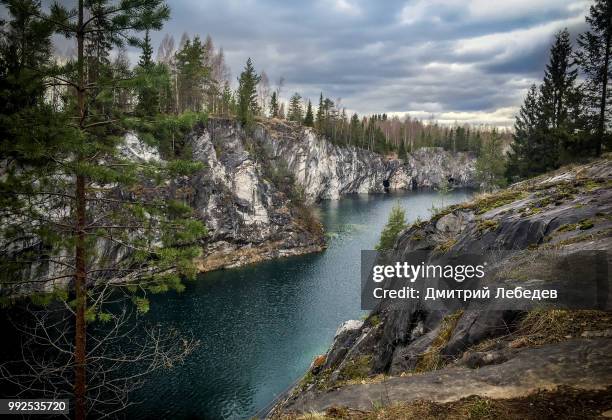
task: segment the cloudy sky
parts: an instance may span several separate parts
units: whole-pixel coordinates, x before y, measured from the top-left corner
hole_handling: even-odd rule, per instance
[[[567,26],[574,36],[585,28],[584,17],[590,2],[582,0],[314,0],[167,0],[173,15],[162,32],[155,35],[154,42],[159,42],[165,33],[172,33],[178,41],[182,33],[211,35],[217,47],[223,46],[234,80],[248,57],[252,58],[258,71],[265,70],[272,82],[283,76],[286,80],[283,97],[296,91],[316,102],[320,91],[333,99],[341,98],[341,104],[351,111],[366,113],[410,114],[422,118],[433,117],[442,122],[473,122],[509,126],[528,86],[541,79],[553,33]]]

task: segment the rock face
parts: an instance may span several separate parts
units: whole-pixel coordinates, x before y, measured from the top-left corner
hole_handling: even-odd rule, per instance
[[[605,367],[610,361],[605,353],[612,343],[609,331],[612,326],[612,314],[601,311],[530,311],[496,309],[494,299],[490,305],[467,311],[429,310],[409,300],[399,303],[382,300],[360,328],[350,329],[337,336],[328,353],[324,369],[294,391],[292,396],[277,405],[277,413],[320,411],[333,406],[347,406],[358,410],[369,409],[382,392],[390,398],[390,403],[423,399],[444,402],[456,400],[473,394],[502,398],[524,395],[540,388],[553,389],[559,385],[570,384],[587,389],[608,387],[612,382],[612,373]],[[430,221],[416,223],[398,236],[393,253],[397,256],[417,250],[435,250],[442,255],[507,250],[500,258],[499,266],[514,270],[514,286],[543,279],[539,260],[528,257],[533,250],[552,250],[569,254],[587,250],[612,250],[612,160],[602,159],[589,164],[565,169],[518,184],[494,194],[481,196],[472,202],[453,206],[438,213]],[[563,267],[565,278],[574,283],[582,277],[585,267]],[[607,296],[600,296],[608,311],[612,302],[612,295],[609,287]],[[381,374],[396,377],[377,384],[376,377]]]
[[[199,270],[204,271],[237,266],[273,258],[319,251],[325,246],[320,225],[316,220],[303,217],[303,213],[296,203],[270,179],[266,159],[256,153],[255,145],[237,125],[230,121],[213,121],[209,125],[193,132],[191,144],[194,160],[204,163],[205,168],[189,180],[189,186],[192,190],[191,203],[207,226],[210,234],[205,240],[203,256],[198,260]]]
[[[418,188],[433,188],[449,182],[454,185],[466,187],[476,186],[475,175],[475,158],[466,153],[453,154],[440,148],[427,148],[419,149],[405,160],[388,159],[376,153],[354,147],[340,147],[318,136],[313,130],[292,125],[276,120],[262,124],[255,130],[254,137],[263,143],[273,159],[283,160],[303,188],[309,200],[313,202],[323,199],[339,199],[343,194],[358,193],[383,193],[386,187],[390,190],[410,190]]]
[[[583,390],[605,389],[612,384],[612,339],[585,340],[579,339],[525,350],[506,363],[488,366],[477,369],[467,369],[455,367],[416,376],[409,376],[390,378],[383,382],[350,385],[317,395],[307,394],[293,402],[289,409],[298,412],[322,412],[333,407],[349,407],[356,410],[371,410],[373,404],[390,405],[421,400],[432,400],[438,402],[448,402],[474,395],[498,399],[523,397],[543,389],[554,389],[561,386],[570,386]]]
[[[200,270],[207,271],[225,267],[233,267],[272,258],[323,250],[322,230],[313,225],[313,221],[300,219],[301,212],[293,206],[290,198],[292,186],[282,183],[294,183],[303,191],[306,204],[312,204],[323,199],[339,199],[343,194],[358,193],[384,193],[386,182],[389,190],[407,190],[423,187],[434,187],[449,181],[461,186],[474,186],[474,159],[466,154],[455,155],[437,148],[419,150],[405,162],[398,160],[389,160],[378,154],[354,147],[340,147],[316,135],[312,130],[276,120],[259,122],[251,134],[246,133],[232,120],[212,119],[207,125],[194,131],[191,140],[191,147],[195,159],[205,164],[205,169],[189,182],[193,194],[192,205],[196,208],[210,231],[199,266]],[[278,176],[281,167],[285,172]]]

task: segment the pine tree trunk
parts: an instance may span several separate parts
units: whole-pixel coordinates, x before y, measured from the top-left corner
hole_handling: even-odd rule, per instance
[[[76,274],[75,278],[76,306],[75,345],[75,384],[74,382],[76,406],[75,407],[75,416],[77,420],[85,419],[86,415],[85,401],[86,385],[86,323],[85,319],[86,303],[85,235],[85,180],[83,176],[79,175],[76,181],[76,207],[77,217],[76,228],[77,232],[76,241]]]
[[[604,65],[602,84],[602,91],[600,107],[599,123],[596,144],[596,154],[597,156],[601,155],[602,144],[605,125],[605,114],[607,98],[607,89],[610,54],[610,46],[612,33],[612,29],[608,27],[606,38]]]
[[[75,419],[84,420],[86,416],[86,405],[85,401],[86,387],[86,322],[85,318],[86,304],[86,272],[85,249],[85,214],[86,210],[85,199],[85,179],[83,175],[77,173],[76,180],[76,224],[75,228],[76,232],[75,257],[76,261],[75,290],[76,296],[75,345],[74,355],[75,359],[74,385],[75,399]],[[78,82],[77,97],[79,124],[82,128],[85,116],[84,50],[83,5],[84,0],[79,0],[77,40],[78,60]]]

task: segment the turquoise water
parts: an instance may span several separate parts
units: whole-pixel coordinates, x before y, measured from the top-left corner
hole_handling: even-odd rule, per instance
[[[128,418],[217,419],[249,418],[303,375],[314,357],[326,351],[339,324],[347,319],[358,319],[365,313],[360,310],[360,250],[373,249],[394,203],[399,202],[406,211],[407,219],[428,218],[432,205],[439,206],[465,201],[470,193],[466,191],[454,191],[444,196],[434,192],[417,192],[401,194],[357,195],[335,201],[327,201],[320,205],[320,216],[328,234],[329,248],[322,253],[272,261],[242,268],[203,274],[183,292],[158,295],[152,301],[147,321],[173,326],[181,331],[193,334],[201,343],[196,352],[183,365],[168,371],[158,372],[134,397],[143,403],[128,409]]]

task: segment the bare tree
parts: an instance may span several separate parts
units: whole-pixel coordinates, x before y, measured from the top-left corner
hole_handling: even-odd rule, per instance
[[[134,404],[129,395],[144,384],[146,376],[157,370],[168,369],[182,362],[199,344],[191,337],[185,337],[175,330],[144,324],[126,295],[118,296],[106,283],[106,289],[97,296],[107,295],[104,300],[115,307],[104,320],[92,325],[87,332],[88,349],[86,355],[88,361],[86,369],[88,380],[87,396],[88,414],[96,418],[113,418],[120,411]],[[73,394],[73,384],[72,373],[76,367],[74,341],[74,325],[70,322],[75,316],[74,309],[64,302],[42,307],[28,303],[11,322],[19,336],[21,352],[16,358],[0,363],[0,380],[15,390],[15,397],[26,398],[36,396],[53,399],[70,399]],[[116,294],[110,298],[111,292]]]
[[[268,99],[271,93],[271,91],[269,79],[265,71],[262,71],[260,75],[260,81],[257,87],[258,98],[260,109],[264,111],[267,109],[267,105]]]

